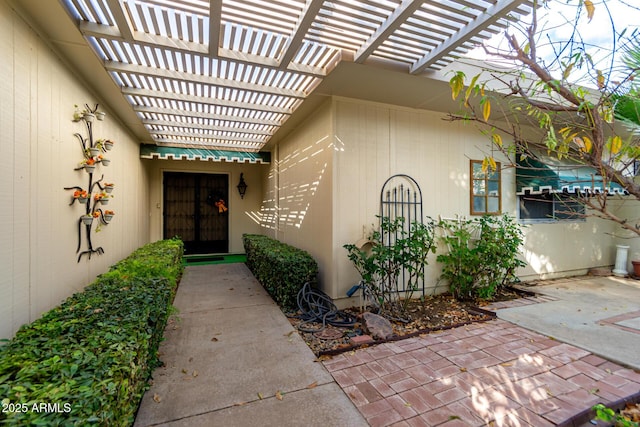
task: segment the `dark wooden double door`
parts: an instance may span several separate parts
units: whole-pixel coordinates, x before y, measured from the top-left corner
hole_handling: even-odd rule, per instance
[[[228,253],[229,242],[228,229],[229,224],[228,197],[228,175],[220,174],[187,173],[175,172],[165,172],[163,177],[164,195],[163,230],[164,238],[180,237],[185,242],[185,254]]]

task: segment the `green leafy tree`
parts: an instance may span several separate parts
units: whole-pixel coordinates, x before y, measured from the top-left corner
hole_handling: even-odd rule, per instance
[[[546,155],[593,168],[600,175],[605,189],[612,183],[619,184],[636,201],[640,200],[640,186],[635,178],[640,157],[637,122],[640,100],[636,80],[640,63],[639,33],[617,28],[610,6],[613,2],[594,3],[590,0],[535,0],[530,22],[517,22],[505,32],[505,47],[484,48],[490,57],[509,62],[511,66],[505,71],[487,70],[469,78],[461,71],[455,72],[450,81],[453,98],[461,100],[462,113],[448,115],[447,120],[474,122],[488,138],[491,149],[484,162],[484,168],[495,168],[494,156],[499,153],[510,160],[513,167],[522,158]],[[619,217],[606,194],[581,194],[572,195],[573,199],[586,207],[585,216],[595,216],[610,220],[640,237],[640,219]],[[583,36],[587,32],[602,34],[605,28],[593,26],[593,18],[606,16],[610,25],[610,38],[613,48],[606,58],[598,57],[605,48],[591,45]],[[545,16],[559,16],[562,7],[574,13],[561,25],[553,26]],[[619,5],[638,15],[640,7],[618,0]],[[505,136],[514,142],[505,144]]]
[[[622,57],[622,60],[629,72],[629,79],[630,87],[628,93],[616,94],[613,95],[615,103],[615,113],[617,119],[630,122],[636,125],[640,125],[640,43],[634,43],[633,45],[626,48]]]

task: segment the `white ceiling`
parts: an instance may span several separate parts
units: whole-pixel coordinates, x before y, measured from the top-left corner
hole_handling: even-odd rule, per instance
[[[143,141],[161,145],[255,151],[261,149],[310,98],[335,70],[349,64],[340,83],[345,97],[350,95],[349,80],[358,88],[358,74],[373,69],[381,80],[389,69],[413,78],[441,69],[484,40],[503,30],[509,21],[531,12],[531,0],[117,0],[62,0],[58,2],[35,0],[14,0],[14,5],[36,24],[55,47],[99,92]],[[376,99],[375,92],[389,90],[382,85],[360,88],[360,93],[371,93],[371,99]],[[93,51],[93,58],[87,59],[87,50]],[[413,97],[408,83],[407,97]]]

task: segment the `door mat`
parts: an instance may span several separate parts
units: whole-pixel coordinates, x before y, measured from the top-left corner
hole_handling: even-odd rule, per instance
[[[183,257],[183,261],[184,265],[201,265],[214,264],[237,263],[242,263],[246,262],[246,254],[225,254],[223,255],[188,255]]]

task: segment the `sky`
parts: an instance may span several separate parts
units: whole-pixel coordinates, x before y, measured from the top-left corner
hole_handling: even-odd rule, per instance
[[[589,21],[586,10],[582,7],[577,29],[586,46],[588,53],[593,57],[597,67],[607,75],[610,68],[613,47],[620,53],[621,41],[635,33],[640,33],[640,0],[592,0],[595,7],[594,17]],[[548,40],[556,42],[560,40],[568,40],[573,30],[573,24],[578,8],[579,0],[550,0],[548,7],[539,9],[539,34],[542,35],[538,44],[538,55],[549,62],[555,56]],[[486,43],[490,47],[506,48],[505,34],[500,34]],[[481,47],[469,53],[471,57],[481,59],[489,59]],[[574,78],[580,80],[581,85],[586,83],[577,71]],[[614,35],[625,32],[623,39]],[[640,45],[640,34],[636,39]],[[614,55],[618,60],[620,55]],[[620,61],[615,64],[620,67]],[[619,75],[611,79],[620,78]]]

